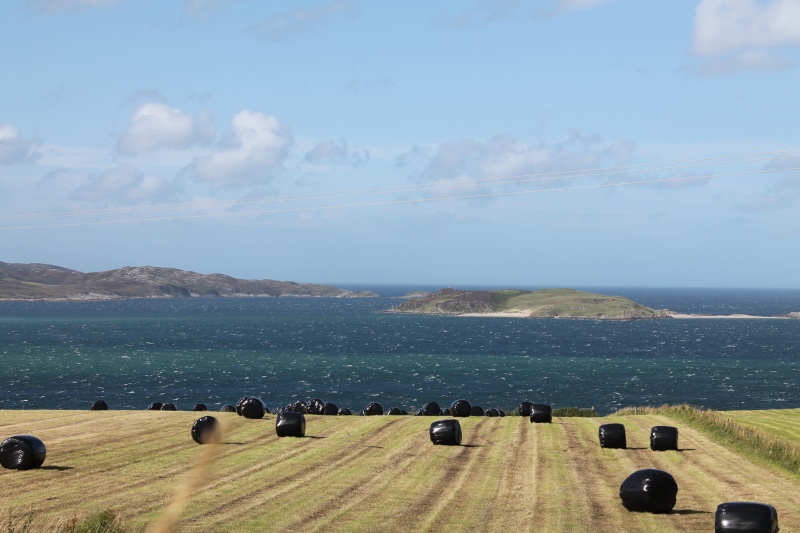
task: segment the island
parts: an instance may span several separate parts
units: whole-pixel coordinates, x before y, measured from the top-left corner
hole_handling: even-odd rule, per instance
[[[0,262],[0,300],[92,301],[97,300],[115,300],[131,298],[252,297],[334,297],[338,298],[377,297],[376,293],[365,291],[352,291],[331,286],[314,284],[301,284],[290,281],[260,280],[244,280],[221,274],[206,275],[178,269],[146,266],[126,267],[107,271],[86,273],[62,267],[45,264],[20,264]]]
[[[667,310],[655,310],[620,296],[610,296],[569,289],[547,289],[531,291],[521,290],[461,290],[445,288],[429,294],[409,299],[387,311],[394,313],[449,315],[491,317],[564,318],[616,320],[630,320],[672,318],[674,312]]]

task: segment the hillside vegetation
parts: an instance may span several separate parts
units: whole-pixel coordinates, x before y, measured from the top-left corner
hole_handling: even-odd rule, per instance
[[[228,427],[220,446],[197,446],[190,438],[190,428],[199,413],[136,411],[0,411],[0,436],[34,434],[47,443],[47,459],[43,468],[26,472],[0,470],[0,530],[30,520],[30,531],[53,531],[61,524],[105,511],[116,514],[126,531],[141,531],[159,521],[177,490],[189,499],[177,508],[177,531],[544,531],[643,532],[712,531],[716,505],[726,501],[761,501],[777,507],[782,531],[800,530],[800,508],[796,505],[800,477],[744,455],[669,416],[652,414],[598,418],[554,418],[554,424],[533,424],[521,417],[461,419],[464,436],[461,447],[432,446],[427,433],[432,417],[336,417],[308,416],[307,438],[276,438],[272,414],[261,420],[247,420],[230,413],[212,413]],[[628,513],[619,502],[618,487],[631,472],[644,468],[660,468],[673,474],[679,486],[677,506],[671,514]],[[599,424],[619,421],[627,426],[628,450],[601,449],[596,438]],[[649,429],[655,425],[678,425],[680,451],[650,452]],[[200,489],[184,494],[186,480],[192,480]],[[788,416],[796,423],[800,414]]]
[[[670,316],[670,311],[657,311],[620,296],[610,296],[568,289],[547,289],[534,291],[514,290],[480,291],[457,290],[446,288],[424,296],[407,300],[390,311],[401,313],[438,314],[453,315],[500,313],[514,314],[532,317],[565,318],[624,319],[639,319],[666,318]]]

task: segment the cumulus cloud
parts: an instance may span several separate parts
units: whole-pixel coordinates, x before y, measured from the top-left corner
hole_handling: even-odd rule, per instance
[[[23,163],[30,163],[34,162],[41,157],[41,153],[34,149],[34,142],[23,139],[18,130],[14,127],[8,124],[0,124],[0,165],[9,165]]]
[[[368,149],[349,149],[345,138],[338,141],[329,140],[321,142],[314,146],[304,157],[305,162],[313,164],[326,164],[358,166],[371,158]]]
[[[210,140],[214,134],[214,129],[210,119],[207,115],[201,113],[196,120],[179,110],[160,103],[148,103],[139,107],[132,116],[129,128],[118,138],[117,149],[120,153],[133,154],[167,148],[176,149],[183,149]]]
[[[707,75],[725,74],[746,70],[773,70],[787,67],[791,62],[784,57],[775,55],[774,50],[780,47],[800,45],[800,3],[795,0],[770,0],[763,2],[756,0],[701,0],[695,9],[692,52],[703,60],[700,72]]]
[[[43,13],[52,13],[77,10],[90,8],[107,7],[122,3],[123,0],[27,0],[27,5],[33,9]]]
[[[191,166],[192,174],[198,179],[209,182],[216,188],[268,182],[276,170],[280,168],[294,142],[291,132],[273,116],[247,110],[243,110],[235,115],[232,120],[233,132],[214,152],[194,160]]]
[[[248,28],[248,31],[260,40],[271,43],[285,41],[299,34],[308,33],[316,33],[320,31],[328,20],[340,14],[352,12],[354,8],[354,3],[346,0],[338,0],[321,5],[308,8],[299,8],[270,15]]]
[[[97,175],[91,175],[78,187],[71,192],[70,199],[80,201],[106,201],[112,203],[132,204],[168,198],[175,195],[175,188],[168,180],[156,175],[145,174],[127,164],[120,164],[107,171]]]

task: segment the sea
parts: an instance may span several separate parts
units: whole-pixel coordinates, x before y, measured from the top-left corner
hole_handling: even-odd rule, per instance
[[[744,319],[674,319],[619,321],[406,315],[384,313],[410,291],[436,289],[418,286],[348,286],[378,293],[378,298],[255,298],[139,299],[91,302],[0,302],[0,409],[88,409],[95,399],[104,399],[112,409],[144,409],[152,402],[172,402],[184,411],[201,402],[213,411],[244,396],[258,396],[271,408],[299,400],[316,398],[358,411],[371,402],[412,411],[431,400],[445,405],[462,398],[477,406],[511,409],[524,400],[561,407],[593,407],[603,415],[623,407],[685,403],[718,410],[800,408],[800,320]],[[581,287],[590,291],[627,297],[650,307],[685,313],[774,315],[800,311],[800,290],[682,289]]]

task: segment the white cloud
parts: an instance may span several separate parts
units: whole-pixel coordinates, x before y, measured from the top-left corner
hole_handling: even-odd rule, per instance
[[[184,149],[199,143],[210,140],[214,134],[214,129],[210,119],[207,115],[201,113],[196,121],[180,110],[160,103],[149,103],[141,106],[135,111],[131,118],[131,125],[120,137],[117,144],[117,150],[122,153],[133,154],[167,148],[176,149]]]
[[[350,165],[357,166],[370,159],[370,152],[366,149],[349,149],[345,138],[338,141],[323,141],[314,146],[304,157],[304,161],[313,164],[321,164]]]
[[[121,3],[124,0],[27,0],[28,6],[39,12],[46,13],[51,13],[76,10],[89,8],[108,7]]]
[[[191,167],[192,173],[198,179],[209,182],[216,188],[268,182],[276,170],[280,168],[294,142],[290,131],[273,116],[247,110],[243,110],[232,118],[233,136],[227,139],[219,149],[207,155],[194,160]]]
[[[315,33],[319,31],[327,20],[340,14],[350,12],[354,9],[354,3],[347,0],[339,0],[309,8],[298,8],[268,16],[248,28],[248,31],[261,40],[268,42],[278,42],[285,41],[299,34],[306,33]]]
[[[41,157],[41,153],[34,149],[34,143],[23,139],[16,128],[8,124],[0,124],[0,165],[9,165],[21,163],[32,163]]]
[[[145,174],[127,164],[122,164],[114,167],[109,170],[98,175],[91,175],[78,187],[71,192],[70,199],[80,201],[107,201],[113,203],[133,204],[171,197],[175,195],[175,188],[168,180],[156,175]]]

